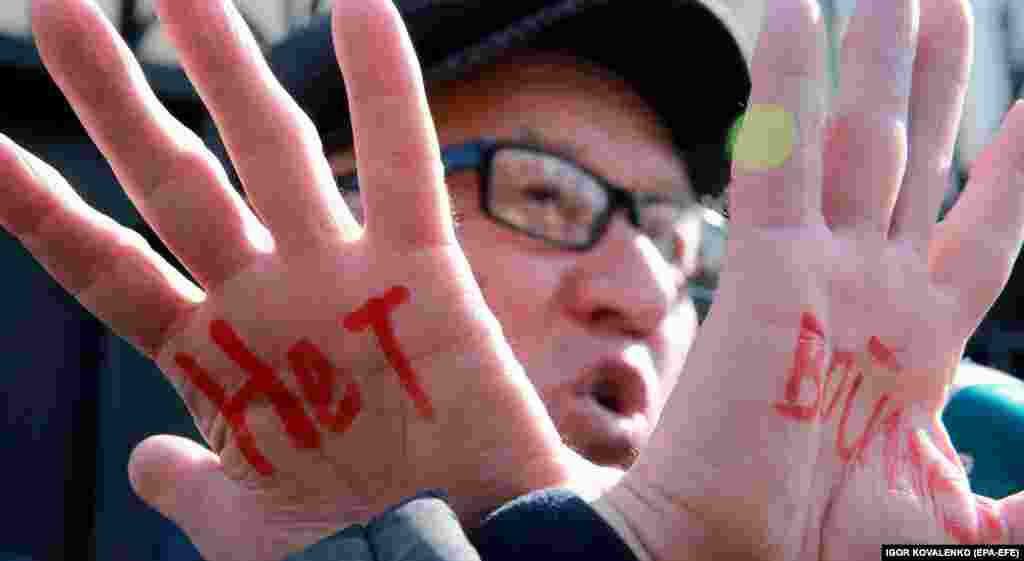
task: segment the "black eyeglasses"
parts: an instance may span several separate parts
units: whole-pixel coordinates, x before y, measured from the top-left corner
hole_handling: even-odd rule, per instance
[[[676,197],[652,193],[635,193],[614,184],[569,158],[529,144],[482,139],[443,148],[441,155],[446,175],[472,170],[477,172],[479,180],[481,211],[495,223],[557,247],[575,251],[587,251],[596,245],[605,234],[616,213],[622,208],[631,224],[649,238],[668,263],[678,264],[678,228],[680,221],[699,213],[701,208],[687,191]],[[702,318],[710,302],[711,291],[706,286],[694,286],[691,282],[690,291]],[[342,195],[358,195],[358,177],[354,172],[337,178]],[[362,216],[359,196],[345,198],[356,217]]]
[[[577,251],[589,250],[601,240],[618,209],[625,210],[629,222],[651,240],[669,263],[677,262],[677,227],[680,220],[697,207],[692,198],[672,197],[660,194],[638,194],[617,186],[569,159],[525,143],[501,142],[485,139],[447,147],[441,151],[446,175],[474,169],[479,175],[481,210],[491,219],[501,225],[561,248]],[[338,178],[343,193],[359,191],[355,173]]]

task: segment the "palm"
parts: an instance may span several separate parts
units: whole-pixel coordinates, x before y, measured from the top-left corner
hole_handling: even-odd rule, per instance
[[[737,246],[753,254],[735,253],[736,262],[755,260],[762,255],[787,256],[806,284],[797,291],[825,295],[821,304],[808,307],[816,310],[828,341],[815,336],[813,324],[804,326],[801,340],[791,341],[792,363],[771,404],[775,414],[817,433],[816,444],[807,451],[810,477],[797,484],[803,503],[800,558],[848,559],[873,557],[882,543],[1004,542],[1010,537],[988,499],[974,497],[939,419],[947,388],[975,318],[960,315],[966,305],[958,289],[936,283],[934,271],[921,255],[899,244],[864,243],[817,224],[782,236],[772,231],[737,232]],[[758,282],[772,287],[774,278],[762,274]]]
[[[33,7],[35,32],[44,61],[140,211],[197,280],[193,286],[129,232],[81,202],[55,171],[23,149],[7,142],[0,153],[9,184],[2,221],[83,304],[157,363],[184,399],[213,452],[179,439],[156,437],[137,448],[131,461],[132,483],[145,499],[180,524],[207,558],[276,559],[351,522],[362,520],[424,488],[446,488],[458,513],[470,521],[509,498],[536,488],[564,482],[566,462],[579,462],[562,444],[481,296],[453,232],[437,147],[416,60],[395,8],[389,0],[344,3],[334,10],[339,60],[347,78],[366,217],[365,229],[354,221],[335,186],[316,133],[272,77],[231,2],[159,2],[160,14],[189,74],[212,112],[245,186],[252,209],[231,188],[222,169],[194,135],[169,115],[142,79],[136,62],[96,6],[85,0],[38,0]],[[481,419],[501,419],[479,431]]]
[[[366,241],[329,244],[284,262],[277,255],[266,255],[217,288],[160,351],[156,361],[179,390],[230,478],[286,496],[312,494],[326,504],[347,505],[357,517],[374,513],[403,497],[427,487],[449,487],[449,482],[487,478],[476,465],[460,465],[449,460],[491,458],[480,465],[504,465],[513,455],[545,442],[543,426],[530,421],[531,405],[516,377],[515,364],[497,361],[501,344],[456,245],[406,252],[376,248]],[[474,441],[477,403],[501,403],[498,413],[516,421],[501,435]],[[478,372],[476,377],[439,375],[457,370]],[[471,488],[448,490],[466,498]],[[434,455],[449,458],[443,464]]]
[[[876,555],[880,543],[1004,543],[1009,537],[987,499],[976,500],[939,417],[966,339],[981,317],[966,317],[962,311],[971,307],[965,290],[952,284],[940,284],[943,273],[907,245],[885,244],[872,251],[854,240],[836,240],[837,245],[851,249],[839,252],[834,270],[843,272],[825,276],[832,285],[844,288],[832,291],[830,306],[835,338],[832,359],[824,371],[822,407],[817,419],[822,425],[822,444],[818,453],[817,499],[809,512],[813,535],[822,535],[822,557],[830,559],[860,558]],[[855,368],[844,372],[839,364],[845,355],[835,352],[842,347],[853,352]],[[857,274],[845,271],[842,264],[854,261],[851,255],[861,256]],[[940,254],[942,241],[934,241],[931,254]],[[839,342],[844,336],[850,338],[848,347]],[[857,392],[850,383],[860,379]],[[861,281],[849,284],[851,275]],[[829,415],[831,402],[838,401]]]

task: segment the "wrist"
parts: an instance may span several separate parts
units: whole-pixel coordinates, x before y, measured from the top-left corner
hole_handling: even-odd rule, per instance
[[[655,561],[647,543],[642,537],[641,528],[656,522],[643,511],[632,504],[629,489],[621,489],[617,487],[590,503],[591,508],[614,530],[630,549],[639,561]]]
[[[407,558],[410,551],[431,552],[430,558],[458,561],[479,561],[479,557],[470,544],[454,513],[447,503],[447,495],[441,490],[426,490],[406,498],[375,516],[365,524],[353,524],[288,556],[284,561],[331,561],[339,559],[378,559],[382,561]]]
[[[649,485],[631,473],[606,494],[591,503],[591,507],[615,530],[640,561],[665,561],[689,559],[737,558],[737,554],[742,554],[741,558],[771,558],[760,552],[752,556],[755,546],[744,547],[740,544],[754,544],[757,540],[744,540],[709,522],[707,517],[666,493],[656,485]]]
[[[763,509],[758,509],[756,504],[773,501],[749,494],[747,485],[731,479],[712,476],[704,478],[685,475],[683,467],[645,462],[643,454],[619,484],[600,499],[599,512],[612,510],[628,525],[635,537],[635,541],[649,558],[655,561],[690,559],[744,559],[767,560],[795,558],[793,548],[800,546],[798,516],[792,516],[782,519],[774,519]],[[689,480],[689,485],[676,485],[681,478]]]

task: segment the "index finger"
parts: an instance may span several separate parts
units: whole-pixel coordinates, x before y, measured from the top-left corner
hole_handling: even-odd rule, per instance
[[[821,137],[825,118],[825,48],[820,9],[815,0],[780,0],[766,13],[751,69],[752,95],[733,149],[734,180],[730,190],[730,214],[734,225],[780,226],[805,223],[821,215],[822,143]]]
[[[454,237],[436,133],[427,102],[419,63],[401,17],[391,0],[361,0],[336,3],[333,12],[333,30],[336,53],[344,77],[352,123],[358,173],[365,209],[366,232],[373,238],[407,246],[426,246],[450,243]]]

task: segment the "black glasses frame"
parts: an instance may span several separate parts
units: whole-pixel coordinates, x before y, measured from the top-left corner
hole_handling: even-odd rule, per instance
[[[524,142],[502,141],[484,138],[442,148],[441,160],[447,175],[472,170],[478,173],[481,211],[493,221],[528,237],[542,241],[559,248],[581,252],[589,251],[602,239],[615,215],[620,209],[625,211],[628,220],[636,229],[643,231],[639,211],[644,204],[667,203],[679,208],[683,213],[698,206],[694,200],[669,197],[653,194],[638,194],[614,184],[592,170],[565,155]],[[607,209],[593,219],[587,239],[581,242],[570,242],[536,233],[504,218],[493,210],[492,205],[494,185],[492,180],[494,156],[502,149],[514,149],[556,158],[578,169],[590,177],[607,195],[609,203]],[[338,178],[340,187],[344,190],[358,191],[358,181],[354,172]]]
[[[620,209],[625,211],[629,221],[635,228],[640,229],[640,206],[649,202],[668,202],[676,205],[685,211],[690,209],[697,211],[701,208],[698,202],[690,198],[674,198],[661,195],[634,193],[605,179],[600,175],[566,155],[525,142],[501,141],[485,138],[446,147],[440,153],[446,175],[472,170],[478,173],[481,211],[494,222],[530,237],[560,248],[582,252],[592,249],[604,236],[612,219]],[[504,219],[492,211],[489,203],[491,199],[493,160],[496,153],[503,148],[511,148],[528,151],[558,158],[578,168],[592,178],[605,190],[609,197],[609,206],[592,224],[589,238],[584,243],[573,243],[547,237],[523,228]],[[703,321],[712,302],[715,289],[688,282],[687,289],[696,307],[699,320]],[[339,188],[344,191],[357,192],[359,188],[356,171],[337,177]]]

